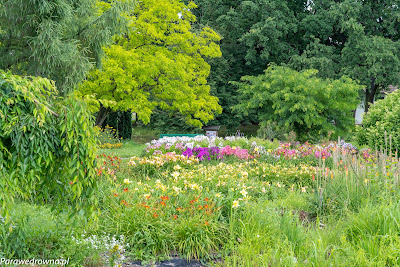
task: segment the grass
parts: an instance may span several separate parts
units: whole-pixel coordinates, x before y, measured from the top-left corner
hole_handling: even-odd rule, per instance
[[[123,141],[122,144],[123,144],[121,148],[109,149],[99,149],[98,151],[98,155],[105,154],[111,156],[116,156],[122,158],[129,158],[135,156],[139,156],[142,154],[144,146],[143,144],[137,143],[134,141]]]
[[[132,140],[137,143],[142,144],[149,142],[154,139],[158,139],[159,133],[158,131],[150,129],[151,128],[140,126],[135,126],[137,127],[133,127],[132,134]]]

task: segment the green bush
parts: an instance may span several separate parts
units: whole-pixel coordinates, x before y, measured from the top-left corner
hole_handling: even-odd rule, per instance
[[[376,103],[370,107],[368,112],[363,118],[363,127],[358,127],[357,136],[357,142],[362,145],[365,144],[373,148],[377,147],[379,149],[381,147],[385,149],[392,145],[392,151],[400,151],[400,90],[397,90],[386,97],[385,99],[376,101]]]
[[[92,198],[97,182],[95,174],[96,140],[91,115],[83,101],[70,96],[63,98],[57,97],[58,93],[52,81],[38,77],[22,77],[8,73],[0,72],[0,193],[0,213],[7,213],[14,197],[30,198],[42,202],[48,202],[76,204],[75,208],[84,206],[92,211],[96,200]]]
[[[344,132],[349,132],[354,125],[353,110],[357,107],[358,97],[358,91],[363,88],[350,78],[344,76],[337,80],[323,79],[317,78],[317,70],[306,70],[299,72],[286,67],[272,65],[260,76],[243,76],[240,82],[231,82],[237,87],[240,94],[240,103],[233,108],[247,115],[251,112],[256,112],[263,128],[259,133],[267,138],[278,138],[281,131],[288,133],[293,130],[296,134],[300,141],[311,140],[316,141],[331,133],[334,138]],[[294,139],[287,135],[286,139]]]

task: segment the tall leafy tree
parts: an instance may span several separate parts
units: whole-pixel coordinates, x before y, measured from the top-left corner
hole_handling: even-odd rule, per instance
[[[116,40],[116,44],[104,50],[107,56],[101,69],[92,71],[88,79],[80,88],[80,93],[84,95],[95,95],[98,111],[96,124],[101,126],[111,110],[131,110],[138,113],[138,118],[145,123],[149,122],[152,111],[157,107],[171,112],[176,111],[185,116],[186,123],[197,126],[212,119],[215,113],[221,113],[221,108],[216,97],[210,95],[210,88],[206,81],[211,68],[204,59],[221,56],[220,48],[216,43],[221,38],[211,29],[206,27],[196,33],[191,30],[191,25],[197,18],[189,11],[196,6],[192,4],[186,5],[178,0],[149,0],[139,2],[131,18],[130,27],[126,34]]]
[[[8,69],[17,74],[47,77],[55,81],[60,93],[65,93],[71,90],[84,79],[88,70],[95,66],[99,67],[103,53],[102,47],[110,44],[113,35],[121,31],[127,23],[123,12],[133,10],[134,4],[132,0],[114,0],[111,4],[96,0],[23,0],[0,0],[0,69]]]
[[[317,70],[305,70],[301,72],[285,67],[272,65],[266,70],[264,74],[257,76],[244,76],[241,82],[233,82],[238,87],[241,94],[241,102],[234,108],[245,113],[254,110],[258,116],[259,121],[263,123],[277,123],[279,127],[283,128],[287,131],[294,130],[301,140],[317,139],[321,136],[327,135],[330,131],[337,134],[338,132],[349,129],[354,123],[352,116],[352,112],[357,106],[358,91],[361,86],[349,78],[344,76],[336,80],[316,78]]]
[[[389,85],[396,85],[400,83],[399,33],[400,17],[399,2],[394,0],[384,0],[376,1],[372,0],[358,1],[343,0],[337,1],[322,0],[313,2],[306,11],[307,15],[300,23],[299,30],[302,34],[305,42],[310,41],[304,50],[300,50],[298,55],[293,56],[288,65],[297,69],[314,68],[320,70],[319,76],[333,78],[345,74],[360,81],[365,87],[364,94],[365,108],[367,112],[369,105],[373,102],[380,90],[385,89]]]
[[[297,22],[303,14],[305,4],[301,1],[288,1],[257,0],[251,1],[200,0],[196,1],[198,8],[193,11],[199,22],[194,26],[200,29],[205,26],[209,26],[218,32],[222,37],[220,43],[222,58],[211,59],[209,62],[212,68],[209,80],[212,87],[212,93],[218,97],[224,110],[222,114],[218,116],[216,122],[233,127],[237,126],[241,121],[246,120],[243,115],[231,110],[231,106],[238,104],[237,89],[228,82],[231,81],[239,81],[242,76],[249,75],[260,75],[270,62],[280,63],[288,61],[291,55],[297,54]],[[252,120],[252,116],[246,116],[248,120]]]

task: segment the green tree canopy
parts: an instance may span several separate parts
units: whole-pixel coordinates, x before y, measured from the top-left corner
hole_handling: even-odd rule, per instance
[[[304,50],[300,50],[299,54],[292,57],[288,65],[298,70],[313,68],[320,70],[320,77],[338,78],[343,74],[358,80],[365,85],[364,99],[365,103],[373,103],[375,98],[379,91],[385,89],[390,85],[396,85],[400,84],[399,32],[400,18],[399,2],[395,0],[388,0],[376,1],[372,0],[360,1],[343,0],[339,1],[322,0],[313,2],[305,12],[308,13],[299,24],[299,30],[302,34],[304,43],[308,43]],[[364,106],[368,110],[369,104]]]
[[[278,64],[288,61],[291,56],[298,53],[296,46],[300,38],[298,34],[298,22],[304,13],[305,2],[293,0],[276,1],[272,0],[240,1],[216,0],[197,0],[198,9],[192,10],[198,19],[194,27],[198,29],[209,26],[222,36],[220,43],[222,58],[213,58],[208,61],[211,66],[211,72],[209,80],[212,94],[218,97],[224,110],[222,114],[217,116],[215,123],[226,125],[230,128],[236,127],[243,121],[252,121],[256,118],[250,114],[246,117],[230,109],[238,103],[237,89],[228,82],[231,81],[240,81],[241,76],[250,75],[259,75],[266,69],[269,63],[274,62]]]
[[[153,109],[157,106],[164,110],[177,111],[185,116],[188,124],[199,126],[213,118],[214,112],[221,113],[221,108],[216,97],[210,95],[210,88],[207,84],[207,78],[211,69],[203,58],[216,57],[222,55],[216,42],[221,38],[210,28],[204,28],[198,33],[191,32],[191,23],[195,22],[195,17],[190,11],[194,4],[186,5],[177,0],[149,0],[147,1],[139,2],[131,18],[129,31],[123,36],[116,39],[116,44],[104,49],[107,56],[101,70],[93,70],[90,74],[87,81],[80,86],[80,95],[95,95],[98,110],[97,125],[102,125],[108,113],[112,110],[130,110],[137,113],[141,121],[148,123]]]
[[[55,81],[58,88],[62,93],[70,91],[85,78],[87,71],[95,65],[100,66],[103,46],[110,44],[113,35],[123,30],[126,24],[125,11],[133,10],[133,1],[127,0],[113,0],[110,9],[108,4],[98,0],[23,0],[2,0],[0,8],[0,69],[8,69],[16,74],[46,77]]]
[[[302,140],[312,137],[317,138],[322,135],[326,135],[330,131],[337,132],[341,130],[346,130],[354,124],[353,111],[357,106],[358,91],[362,87],[349,78],[345,77],[335,80],[323,79],[316,77],[318,70],[307,70],[300,72],[285,67],[271,65],[264,74],[257,76],[244,76],[241,82],[234,82],[234,85],[238,86],[241,96],[240,103],[234,109],[243,112],[256,111],[260,122],[275,122],[281,127],[288,131],[294,130],[299,138]]]

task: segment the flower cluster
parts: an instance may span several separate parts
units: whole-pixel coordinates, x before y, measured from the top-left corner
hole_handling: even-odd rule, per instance
[[[263,154],[266,152],[264,147],[255,141],[251,141],[245,137],[235,136],[229,136],[224,138],[218,137],[197,136],[195,137],[164,137],[160,139],[156,140],[152,140],[151,142],[146,144],[145,152],[152,155],[163,154],[167,152],[171,152],[182,153],[188,149],[192,150],[196,148],[212,148],[216,149],[216,147],[220,149],[227,146],[232,147],[239,147],[242,149],[247,149],[247,150],[257,154]],[[197,151],[200,153],[208,153],[204,150],[202,151]],[[187,153],[191,153],[188,150]]]
[[[99,148],[104,149],[111,149],[120,148],[122,147],[122,143],[102,143],[104,144],[101,144],[100,143]]]
[[[338,151],[344,153],[356,154],[358,151],[356,147],[349,143],[347,143],[342,140],[338,145],[337,142],[332,142],[328,145],[312,145],[307,142],[303,144],[296,142],[295,144],[287,143],[281,143],[279,147],[272,151],[272,155],[277,158],[293,159],[311,157],[325,159],[332,157],[333,151]]]
[[[143,165],[145,164],[152,165],[160,167],[166,164],[167,163],[179,163],[185,165],[189,165],[200,162],[199,161],[199,159],[193,156],[191,156],[179,155],[174,152],[167,152],[169,153],[158,155],[159,156],[141,157],[131,157],[128,163],[129,166]]]
[[[215,159],[222,159],[226,156],[235,156],[236,158],[243,159],[249,159],[254,158],[254,155],[249,154],[247,149],[242,149],[239,147],[231,147],[230,145],[220,148],[216,146],[212,147],[202,147],[188,148],[184,151],[183,151],[182,155],[189,157],[196,156],[199,160],[199,161]]]
[[[72,241],[73,241],[77,244],[82,244],[93,249],[103,252],[103,257],[105,261],[111,263],[111,259],[110,258],[114,257],[113,261],[114,265],[112,266],[119,266],[125,259],[124,253],[126,249],[130,247],[129,243],[126,243],[124,235],[120,235],[119,237],[104,234],[103,236],[91,235],[86,237],[84,233],[79,237],[71,236]]]
[[[107,175],[115,180],[117,171],[120,167],[121,159],[118,157],[114,156],[110,156],[103,153],[103,154],[96,156],[97,164],[98,165],[95,169],[96,172],[99,177],[103,174]]]
[[[99,141],[99,147],[103,149],[111,149],[123,147],[121,142],[122,138],[118,138],[116,129],[113,128],[107,125],[103,128],[101,128],[97,126],[95,127],[98,141]]]

